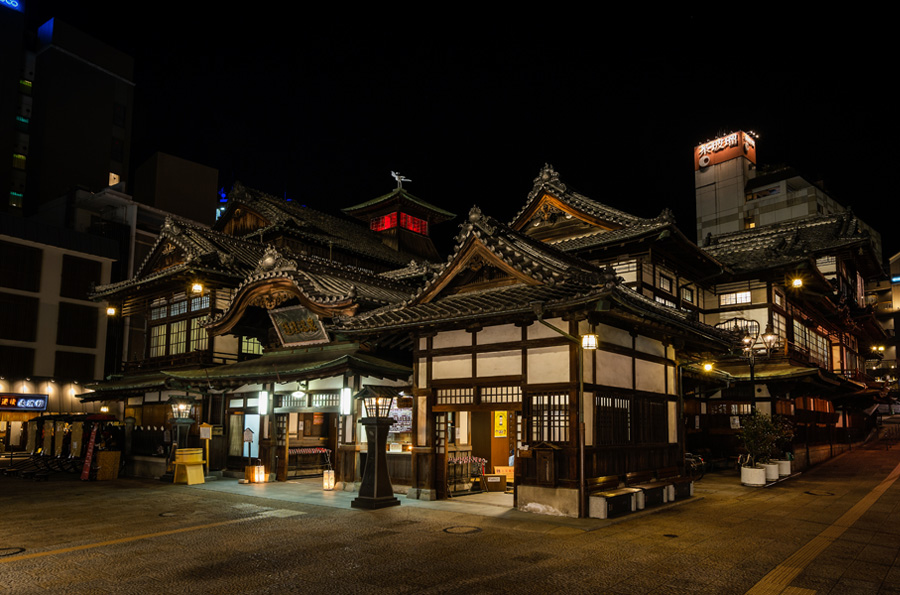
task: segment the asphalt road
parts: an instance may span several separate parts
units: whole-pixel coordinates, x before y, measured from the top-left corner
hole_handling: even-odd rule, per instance
[[[740,487],[736,472],[713,473],[696,484],[696,497],[675,506],[610,522],[558,520],[537,515],[499,517],[414,506],[365,511],[138,480],[92,482],[55,478],[46,483],[0,476],[0,594],[199,593],[681,593],[900,593],[900,526],[894,521],[900,507],[900,485],[893,482],[900,467],[900,448],[858,449],[767,489]]]

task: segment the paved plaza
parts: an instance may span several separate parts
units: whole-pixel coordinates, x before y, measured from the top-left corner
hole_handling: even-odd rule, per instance
[[[857,449],[768,488],[742,488],[736,471],[713,472],[697,483],[695,498],[610,521],[539,516],[510,509],[508,499],[486,495],[427,503],[401,497],[401,506],[375,511],[351,509],[352,492],[324,492],[316,480],[243,486],[230,478],[193,487],[130,479],[91,483],[55,476],[47,483],[0,476],[0,593],[386,593],[724,593],[847,594],[900,593],[900,525],[894,520],[900,509],[900,448],[881,443]]]

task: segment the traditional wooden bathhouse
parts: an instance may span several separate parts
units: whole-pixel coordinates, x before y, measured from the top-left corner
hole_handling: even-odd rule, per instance
[[[698,322],[695,315],[662,304],[628,287],[611,267],[604,269],[499,223],[475,207],[461,228],[453,255],[413,297],[402,302],[336,321],[336,327],[350,337],[384,340],[396,336],[412,336],[414,353],[412,497],[442,498],[466,488],[472,461],[485,460],[487,471],[513,464],[518,508],[574,516],[587,515],[585,482],[591,478],[679,465],[683,454],[680,395],[681,366],[700,354],[726,348],[727,334]],[[596,350],[582,349],[580,336],[596,333]]]
[[[681,233],[670,210],[666,209],[656,218],[642,218],[605,205],[573,190],[566,185],[552,166],[545,165],[537,177],[524,205],[509,223],[510,227],[529,237],[545,242],[564,252],[575,255],[598,266],[612,266],[627,286],[664,305],[699,313],[704,306],[702,299],[705,291],[711,290],[714,281],[726,268]]]
[[[190,401],[194,420],[214,425],[210,467],[243,466],[247,454],[264,460],[269,472],[288,473],[291,444],[305,454],[329,444],[332,457],[337,447],[339,399],[343,389],[358,389],[370,378],[400,387],[408,383],[410,368],[392,354],[387,360],[375,356],[364,346],[345,341],[324,330],[333,316],[349,316],[410,297],[416,281],[432,268],[426,254],[401,251],[389,246],[378,233],[361,225],[236,185],[225,213],[212,229],[172,219],[167,222],[150,254],[131,280],[96,288],[93,298],[113,304],[130,323],[124,372],[96,385],[90,399],[121,403],[124,416],[133,423],[134,473],[158,476],[159,456],[165,454],[174,441],[172,399]],[[243,430],[250,427],[254,437],[248,451],[242,442]],[[195,446],[197,429],[193,426],[189,445]],[[417,246],[431,246],[431,238],[423,237]],[[417,201],[420,216],[426,203]]]
[[[862,439],[865,428],[864,419],[852,415],[870,406],[882,387],[866,374],[865,360],[872,357],[872,346],[884,345],[885,333],[865,299],[865,282],[883,275],[871,237],[851,211],[831,215],[818,215],[707,238],[702,249],[727,266],[727,272],[717,279],[705,309],[705,322],[725,328],[740,328],[742,334],[749,331],[753,341],[749,349],[736,349],[731,357],[721,358],[716,366],[732,376],[731,387],[701,397],[695,421],[706,446],[723,451],[733,447],[739,418],[754,409],[787,415],[797,426],[794,448],[800,467],[829,457],[849,441]],[[768,328],[776,341],[767,349],[763,340]]]

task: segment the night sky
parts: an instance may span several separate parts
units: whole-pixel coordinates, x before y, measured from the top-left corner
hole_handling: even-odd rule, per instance
[[[517,212],[543,163],[552,163],[568,185],[594,199],[647,218],[671,207],[683,232],[695,238],[692,149],[698,143],[737,129],[757,131],[759,163],[793,165],[812,180],[823,180],[832,196],[882,232],[886,258],[900,250],[893,232],[897,200],[889,182],[899,158],[893,116],[896,51],[886,30],[868,21],[857,25],[845,15],[808,17],[766,13],[728,19],[690,13],[589,15],[551,10],[488,14],[483,8],[469,14],[462,5],[434,6],[435,12],[402,13],[394,7],[362,15],[347,5],[329,13],[277,11],[264,2],[211,12],[154,2],[139,14],[122,15],[124,2],[38,2],[31,17],[40,22],[54,15],[136,58],[132,165],[137,166],[157,149],[219,169],[221,187],[240,182],[329,212],[370,199],[392,190],[391,169],[413,179],[405,186],[417,196],[463,216],[473,204],[507,222]],[[433,229],[433,235],[454,235],[458,221]]]

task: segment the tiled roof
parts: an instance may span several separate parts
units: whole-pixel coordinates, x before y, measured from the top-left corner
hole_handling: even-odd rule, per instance
[[[534,181],[534,185],[528,196],[525,204],[511,220],[511,225],[515,223],[529,208],[535,200],[539,200],[545,194],[549,194],[569,205],[574,209],[596,218],[623,226],[628,226],[648,221],[636,216],[605,205],[569,189],[560,179],[558,174],[551,165],[545,164],[538,176]]]
[[[369,208],[391,200],[398,199],[416,205],[422,209],[429,212],[433,215],[432,221],[438,222],[454,218],[455,214],[440,208],[425,201],[413,195],[402,188],[396,188],[391,192],[368,201],[349,207],[342,209],[343,212],[350,214],[359,211],[363,211]]]
[[[95,299],[110,296],[119,292],[167,278],[182,272],[189,271],[212,274],[234,278],[236,282],[246,276],[256,266],[263,254],[265,246],[259,243],[228,235],[205,227],[169,217],[166,221],[155,244],[132,278],[124,281],[96,287],[92,295]],[[163,244],[173,244],[184,251],[185,260],[173,266],[149,273],[145,271]]]
[[[738,273],[755,271],[789,265],[827,254],[833,254],[836,250],[869,243],[869,234],[861,229],[858,219],[850,211],[833,215],[816,215],[805,218],[707,238],[702,249]]]
[[[295,256],[282,248],[283,254],[269,245],[255,268],[240,284],[235,291],[235,297],[227,309],[206,321],[211,324],[228,317],[230,311],[238,302],[238,297],[243,290],[259,283],[289,279],[299,291],[314,303],[325,305],[350,301],[357,304],[364,310],[400,302],[409,298],[415,289],[405,283],[344,266],[313,256]]]
[[[457,239],[459,243],[445,266],[410,300],[352,317],[344,317],[335,321],[335,328],[351,331],[389,331],[439,324],[463,324],[474,321],[533,315],[532,302],[542,302],[547,310],[587,304],[605,299],[614,301],[634,315],[681,328],[726,344],[730,341],[730,335],[696,321],[690,313],[662,305],[622,285],[612,269],[602,270],[587,262],[517,232],[482,213],[474,206]],[[486,288],[455,293],[431,295],[448,274],[453,273],[457,261],[476,239],[499,258],[538,283],[499,284]]]
[[[406,265],[413,257],[393,249],[384,244],[379,235],[357,221],[332,216],[299,204],[281,199],[236,183],[229,197],[233,205],[242,204],[255,211],[270,221],[270,226],[255,232],[250,236],[265,236],[277,232],[284,233],[312,243],[324,246],[331,245],[346,252],[358,254],[397,266]]]

